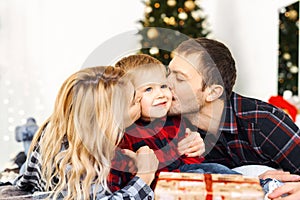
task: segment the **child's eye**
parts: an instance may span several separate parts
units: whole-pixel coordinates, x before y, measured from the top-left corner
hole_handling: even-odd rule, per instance
[[[149,87],[145,89],[145,92],[151,92],[152,91],[152,87]]]
[[[169,87],[165,84],[164,84],[162,85],[161,86],[162,89],[164,89]]]

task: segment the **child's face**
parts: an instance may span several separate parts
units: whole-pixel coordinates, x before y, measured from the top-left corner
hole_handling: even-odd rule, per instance
[[[142,109],[141,118],[144,120],[149,121],[152,119],[158,118],[162,117],[166,115],[171,105],[172,101],[172,94],[167,84],[167,81],[165,76],[166,75],[161,73],[159,74],[156,73],[151,76],[156,81],[151,81],[151,78],[146,79],[148,80],[142,86],[137,89],[138,92],[142,94],[141,103],[141,111]]]

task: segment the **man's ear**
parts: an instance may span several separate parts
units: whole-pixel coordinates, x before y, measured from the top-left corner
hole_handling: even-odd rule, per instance
[[[206,101],[210,101],[209,102],[213,101],[217,99],[223,94],[224,90],[223,86],[219,85],[212,85],[207,88],[208,90],[208,94],[206,98]]]

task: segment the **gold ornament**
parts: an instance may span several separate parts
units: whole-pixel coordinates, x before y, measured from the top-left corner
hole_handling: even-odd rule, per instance
[[[184,7],[189,11],[195,10],[193,9],[196,7],[195,3],[191,0],[189,0],[184,3]]]
[[[285,16],[291,20],[296,20],[298,16],[298,12],[295,10],[291,10],[287,12],[286,11]]]
[[[187,13],[186,12],[182,12],[178,14],[178,18],[182,20],[186,20],[188,17]]]
[[[143,48],[145,48],[149,47],[150,43],[149,45],[149,42],[144,42],[143,44]]]
[[[167,3],[168,6],[173,7],[177,4],[176,0],[168,0]]]
[[[159,49],[156,47],[152,47],[152,49],[151,47],[149,51],[151,55],[154,55],[159,53]]]
[[[285,60],[290,60],[291,59],[291,55],[289,53],[285,53],[284,52],[283,57]]]
[[[299,73],[298,72],[298,67],[294,65],[290,68],[290,72],[293,74]]]
[[[155,18],[154,17],[150,17],[149,19],[149,23],[150,21],[151,23],[155,21]]]
[[[175,24],[176,26],[176,21],[174,17],[169,17],[171,18],[166,17],[163,19],[166,24],[174,26]]]
[[[155,8],[159,8],[160,6],[160,4],[159,3],[155,3],[154,6]]]
[[[180,8],[178,8],[178,11],[179,13],[184,12],[184,9]]]
[[[282,83],[280,84],[284,83],[284,79],[283,78],[279,78],[279,83]]]
[[[146,11],[144,12],[148,14],[152,12],[152,7],[148,6],[146,6],[144,11]]]
[[[153,39],[158,37],[159,33],[156,28],[151,28],[147,31],[147,35],[149,39]]]
[[[175,24],[176,26],[176,21],[174,17],[170,17],[169,24],[174,26]]]
[[[202,14],[200,10],[196,11],[192,11],[191,13],[191,15],[196,21],[200,21],[201,20],[201,16]]]

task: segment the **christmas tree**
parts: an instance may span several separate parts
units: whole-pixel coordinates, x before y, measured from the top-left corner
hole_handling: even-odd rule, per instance
[[[279,16],[280,20],[279,29],[279,65],[278,88],[278,94],[283,95],[284,90],[288,90],[292,91],[293,95],[298,95],[298,73],[299,67],[298,69],[299,43],[299,17],[298,13],[299,9],[299,2],[295,3],[282,9],[281,10]]]
[[[183,41],[191,37],[195,38],[198,37],[207,37],[210,32],[206,27],[207,25],[202,10],[198,5],[198,2],[194,0],[145,0],[145,19],[140,21],[143,28],[138,32],[142,36],[141,43],[141,53],[148,54],[156,58],[166,65],[169,63],[172,58],[172,51]]]

